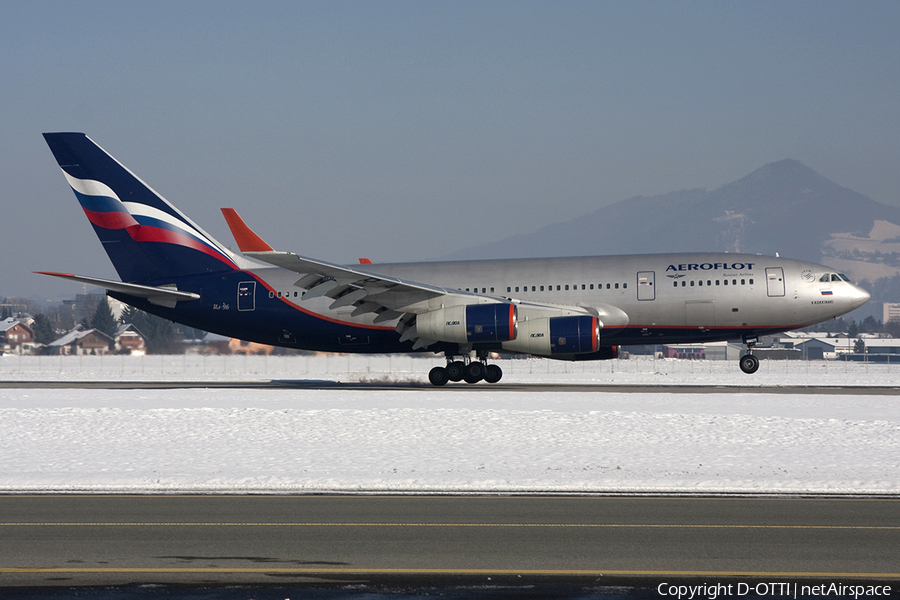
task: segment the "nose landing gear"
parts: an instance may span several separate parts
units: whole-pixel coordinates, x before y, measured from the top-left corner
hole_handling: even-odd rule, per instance
[[[759,359],[755,356],[752,353],[753,346],[757,343],[758,338],[754,337],[755,338],[747,338],[744,340],[747,346],[747,354],[743,355],[739,360],[739,364],[742,371],[747,374],[755,373],[759,367]]]

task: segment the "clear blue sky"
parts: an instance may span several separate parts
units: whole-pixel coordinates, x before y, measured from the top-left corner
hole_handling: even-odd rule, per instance
[[[217,208],[234,207],[274,247],[337,262],[419,260],[568,219],[624,198],[698,187],[718,188],[775,159],[796,158],[836,182],[887,204],[900,204],[900,2],[756,1],[741,2],[91,2],[8,2],[0,20],[0,165],[4,211],[0,295],[69,296],[79,287],[29,273],[34,270],[55,270],[115,278],[115,274],[40,135],[43,131],[84,131],[221,241],[233,244]]]

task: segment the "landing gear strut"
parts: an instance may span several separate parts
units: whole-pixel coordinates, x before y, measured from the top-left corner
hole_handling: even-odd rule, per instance
[[[751,339],[744,339],[747,346],[747,354],[743,355],[739,360],[739,364],[742,371],[747,374],[755,373],[759,367],[759,359],[752,354],[753,347],[757,342],[756,337]]]
[[[458,382],[463,380],[472,385],[483,380],[489,383],[496,383],[503,377],[502,369],[494,364],[487,364],[488,351],[477,351],[477,360],[471,361],[465,356],[465,360],[454,360],[454,357],[448,354],[446,367],[435,366],[429,373],[429,382],[436,386],[443,386],[449,381]]]

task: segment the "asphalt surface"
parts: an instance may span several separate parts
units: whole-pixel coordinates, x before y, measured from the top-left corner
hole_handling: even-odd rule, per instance
[[[633,497],[443,496],[205,496],[0,495],[0,586],[34,586],[119,585],[137,582],[187,583],[196,585],[365,583],[404,580],[472,582],[537,580],[617,582],[650,586],[677,580],[829,581],[873,580],[900,584],[900,498]]]
[[[0,389],[183,389],[187,388],[226,389],[283,389],[389,391],[395,390],[495,392],[500,391],[633,393],[661,393],[684,394],[723,393],[808,394],[900,395],[900,386],[853,386],[849,385],[831,386],[697,385],[635,385],[544,383],[512,384],[478,384],[452,383],[438,388],[426,383],[400,382],[385,383],[375,382],[342,382],[327,380],[299,380],[224,381],[220,380],[202,381],[105,381],[42,381],[38,380],[20,381],[12,380],[0,381]]]

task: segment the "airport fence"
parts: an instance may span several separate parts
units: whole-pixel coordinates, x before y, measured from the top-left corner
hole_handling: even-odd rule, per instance
[[[351,382],[394,382],[407,381],[426,382],[429,369],[444,362],[443,356],[318,354],[314,355],[166,355],[30,356],[8,355],[0,356],[0,381],[129,380],[221,380],[324,379]],[[550,381],[620,383],[713,383],[722,382],[758,385],[788,383],[794,385],[900,385],[900,363],[853,362],[817,360],[761,360],[760,370],[751,377],[740,372],[737,361],[666,359],[649,356],[632,356],[628,359],[577,362],[557,361],[534,357],[494,361],[504,370],[504,382],[516,380],[521,382]]]

